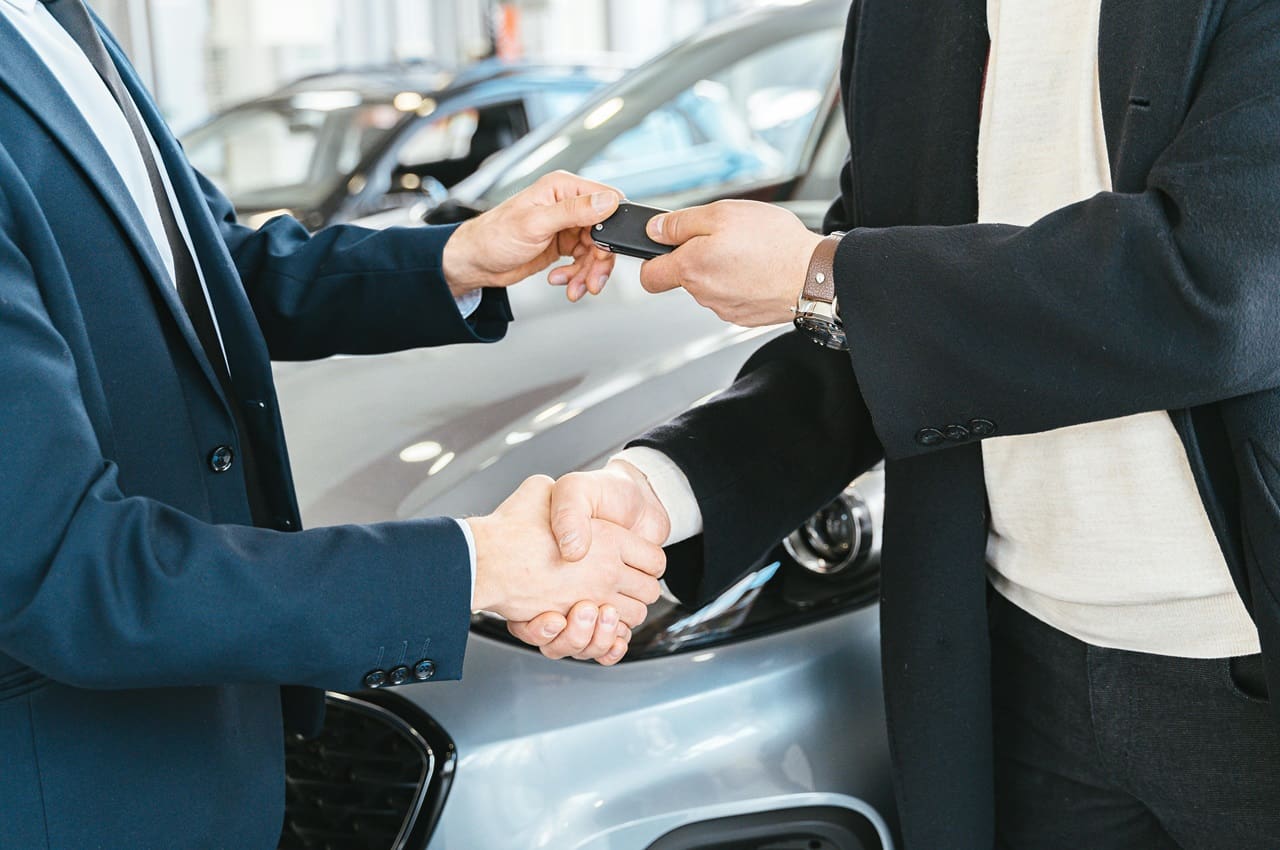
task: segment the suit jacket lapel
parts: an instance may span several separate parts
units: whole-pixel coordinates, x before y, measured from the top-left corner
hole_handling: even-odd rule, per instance
[[[1177,129],[1186,109],[1206,54],[1207,43],[1222,10],[1223,0],[1103,0],[1099,42],[1099,55],[1102,108],[1114,188],[1118,192],[1140,192],[1150,168]]]
[[[852,70],[844,85],[854,158],[859,225],[879,227],[910,224],[959,224],[977,219],[976,168],[979,101],[988,46],[985,0],[859,0],[849,38],[853,38]]]
[[[138,208],[106,151],[58,81],[41,59],[4,17],[0,15],[0,84],[8,88],[46,128],[50,135],[78,165],[113,214],[122,230],[133,244],[159,298],[171,315],[214,391],[220,395],[214,375]]]
[[[179,205],[178,210],[187,226],[195,256],[205,280],[218,322],[234,382],[239,390],[261,396],[266,389],[260,385],[254,366],[268,362],[269,355],[259,335],[242,332],[247,328],[256,327],[256,321],[240,283],[238,273],[200,187],[180,145],[169,129],[154,102],[130,65],[122,49],[99,22],[105,44],[160,153],[161,164],[168,176]],[[202,367],[208,363],[202,358]]]

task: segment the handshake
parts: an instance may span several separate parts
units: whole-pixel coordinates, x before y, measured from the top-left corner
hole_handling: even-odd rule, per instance
[[[543,475],[529,478],[490,515],[467,519],[476,545],[476,573],[472,607],[505,616],[512,634],[552,658],[572,657],[612,666],[625,656],[633,630],[645,620],[649,606],[658,600],[666,561],[662,546],[671,531],[666,511],[643,475],[626,462],[614,461],[600,471],[568,474],[557,482]]]

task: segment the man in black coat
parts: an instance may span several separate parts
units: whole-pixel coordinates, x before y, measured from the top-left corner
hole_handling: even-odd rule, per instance
[[[881,610],[885,694],[904,836],[908,848],[1059,847],[1280,847],[1280,740],[1266,682],[1280,682],[1280,60],[1280,4],[1271,0],[1080,0],[1044,4],[988,0],[861,0],[850,15],[841,81],[852,148],[825,240],[767,205],[725,202],[670,214],[650,223],[653,238],[682,247],[644,268],[649,290],[683,288],[722,317],[747,326],[786,322],[795,308],[805,326],[763,347],[724,394],[647,435],[604,470],[563,479],[556,490],[555,525],[566,557],[582,553],[590,514],[622,520],[656,539],[701,534],[674,550],[668,586],[690,604],[717,594],[858,474],[883,459],[887,490]]]

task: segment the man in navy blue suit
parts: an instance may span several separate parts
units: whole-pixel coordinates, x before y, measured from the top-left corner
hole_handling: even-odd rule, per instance
[[[601,544],[582,565],[562,562],[549,529],[550,480],[532,478],[492,515],[463,521],[445,518],[301,531],[269,362],[500,339],[511,317],[503,288],[569,255],[573,263],[554,274],[577,297],[600,288],[612,267],[608,256],[589,247],[588,228],[614,211],[617,193],[567,174],[554,175],[462,227],[373,230],[338,226],[312,236],[290,217],[277,218],[256,231],[238,225],[229,202],[191,168],[115,42],[79,0],[0,0],[0,490],[0,848],[272,847],[278,838],[283,808],[283,729],[316,729],[322,712],[320,689],[354,689],[460,677],[471,610],[484,608],[521,621],[547,610],[583,618],[620,649],[657,594],[662,550],[629,531],[601,524]]]

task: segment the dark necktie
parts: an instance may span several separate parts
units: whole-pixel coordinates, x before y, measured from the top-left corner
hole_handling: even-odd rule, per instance
[[[249,446],[249,437],[229,375],[225,356],[193,256],[178,224],[177,215],[171,203],[143,121],[82,0],[41,0],[54,18],[80,47],[104,82],[124,115],[143,161],[173,260],[177,292],[226,398],[240,437],[240,451],[251,510],[257,524],[269,524],[270,514],[266,509]]]

